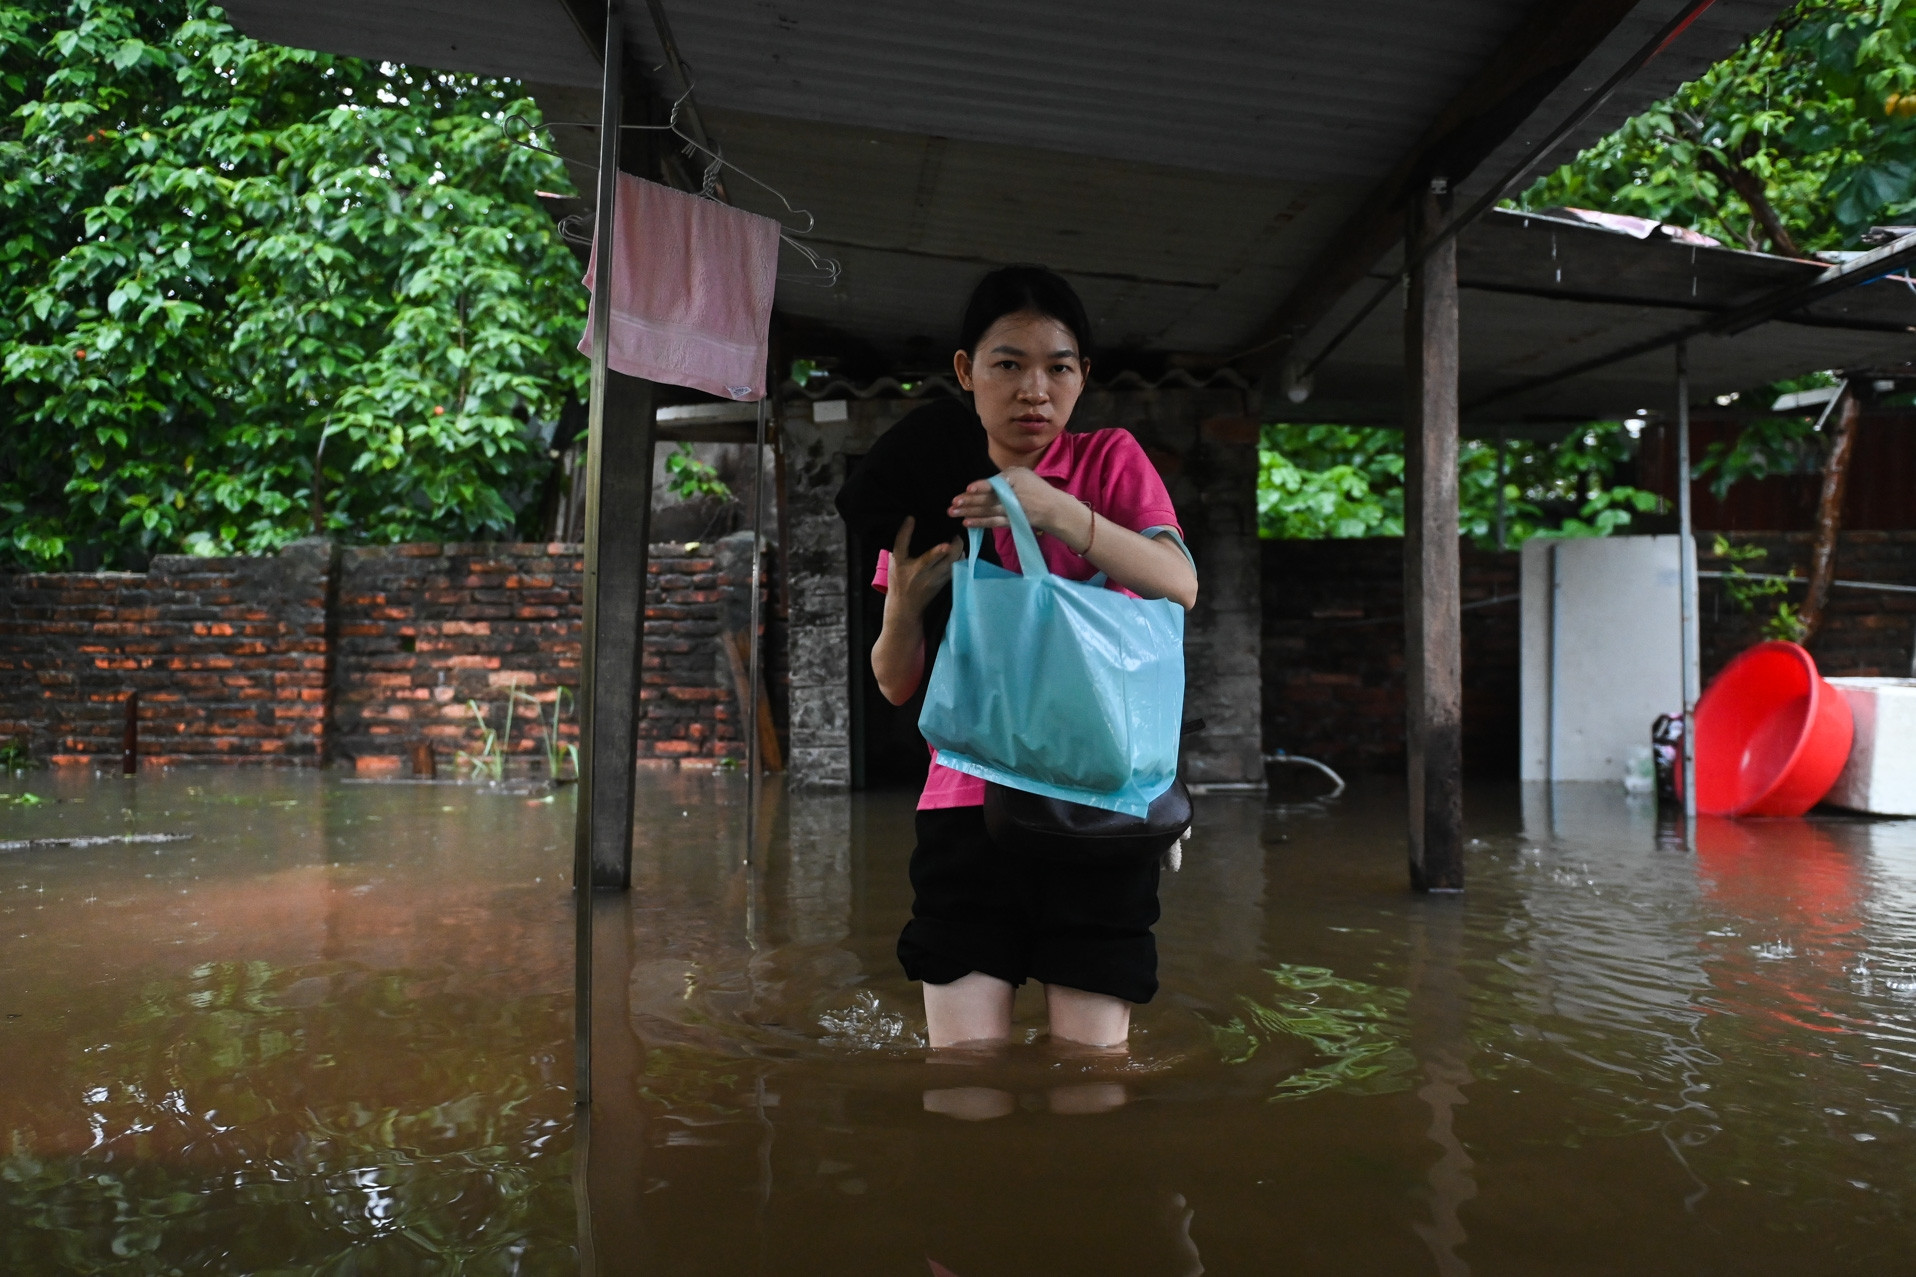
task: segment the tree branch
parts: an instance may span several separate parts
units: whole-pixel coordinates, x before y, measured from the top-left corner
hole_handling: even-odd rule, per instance
[[[1782,255],[1800,258],[1804,256],[1768,199],[1766,186],[1763,179],[1740,163],[1726,163],[1706,148],[1698,147],[1699,164],[1728,185],[1743,201],[1762,228],[1773,250]]]
[[[1800,615],[1803,644],[1807,645],[1821,626],[1833,575],[1849,467],[1860,415],[1860,403],[1854,388],[1844,392],[1824,463],[1824,471],[1812,548],[1808,595]]]

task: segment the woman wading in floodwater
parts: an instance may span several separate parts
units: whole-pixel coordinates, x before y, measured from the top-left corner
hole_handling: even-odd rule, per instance
[[[1018,568],[1007,517],[983,476],[1002,472],[1038,532],[1049,571],[1083,582],[1104,571],[1112,587],[1193,607],[1198,587],[1166,489],[1138,443],[1120,428],[1065,433],[1088,375],[1089,326],[1082,304],[1067,282],[1046,269],[1026,266],[997,270],[980,281],[966,308],[954,368],[974,411],[953,403],[919,410],[888,431],[838,498],[839,509],[860,529],[881,529],[894,548],[880,559],[874,585],[886,593],[883,626],[870,655],[874,675],[886,699],[901,705],[921,687],[936,649],[927,619],[941,620],[953,563],[966,552],[960,528],[998,529],[985,541],[1005,568]],[[984,781],[938,765],[934,758],[919,804],[910,873],[916,899],[897,948],[907,976],[922,983],[930,1043],[934,1048],[1007,1042],[1016,988],[1030,979],[1043,985],[1052,1039],[1109,1049],[1127,1042],[1132,1007],[1156,994],[1157,859],[1088,866],[1010,857],[988,839],[983,818]]]

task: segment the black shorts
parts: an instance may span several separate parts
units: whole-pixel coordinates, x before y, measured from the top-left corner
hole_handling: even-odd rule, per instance
[[[945,985],[976,970],[1019,986],[1028,979],[1145,1003],[1157,992],[1157,953],[1151,929],[1159,917],[1157,856],[1135,857],[1093,863],[1053,861],[1003,853],[986,833],[981,806],[920,810],[916,816],[917,845],[909,863],[914,894],[913,917],[900,934],[897,953],[909,979]]]

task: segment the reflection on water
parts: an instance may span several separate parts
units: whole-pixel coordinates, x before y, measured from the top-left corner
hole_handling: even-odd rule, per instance
[[[998,1058],[928,1060],[918,1000],[889,953],[908,902],[909,803],[893,796],[768,799],[769,852],[753,870],[739,864],[737,808],[718,807],[708,829],[667,825],[645,854],[629,924],[628,1026],[651,1065],[634,1094],[593,1116],[629,1160],[593,1183],[599,1251],[673,1273],[1430,1272],[1867,1272],[1916,1243],[1903,1125],[1916,1113],[1909,1047],[1916,1021],[1916,825],[1815,820],[1705,829],[1695,854],[1609,786],[1473,794],[1473,887],[1462,900],[1418,900],[1405,893],[1395,793],[1356,792],[1334,807],[1268,808],[1254,799],[1209,798],[1183,873],[1165,881],[1164,993],[1139,1015],[1129,1060],[1072,1058],[1045,1043],[1038,998],[1024,994],[1012,1049]],[[1115,1083],[1130,1102],[1095,1117],[1057,1104],[1060,1089]],[[991,1111],[946,1103],[963,1094],[994,1097]]]
[[[33,778],[36,791],[58,801],[4,812],[5,837],[53,837],[133,830],[191,834],[173,844],[33,849],[0,857],[0,1218],[0,1268],[9,1273],[571,1272],[574,1231],[567,1172],[571,1140],[568,906],[559,804],[453,786],[359,786],[310,775],[200,772],[106,781],[71,775]]]
[[[1139,1014],[1128,1058],[1053,1049],[1033,990],[1022,995],[1012,1047],[993,1057],[926,1052],[920,1003],[890,953],[909,902],[910,801],[902,796],[767,796],[761,854],[744,866],[744,786],[735,776],[647,775],[633,893],[598,903],[600,1030],[589,1186],[599,1272],[796,1274],[1882,1272],[1916,1245],[1916,821],[1702,822],[1694,853],[1611,786],[1473,792],[1471,890],[1458,900],[1407,895],[1397,793],[1357,788],[1333,806],[1269,807],[1250,797],[1204,799],[1184,871],[1165,881],[1163,993]],[[186,831],[191,841],[0,852],[0,1268],[8,1272],[571,1272],[576,1218],[570,1193],[568,796],[348,782],[311,776],[178,773],[134,782],[33,777],[48,803],[0,808],[0,839]],[[927,1111],[926,1093],[997,1096],[985,1121]]]

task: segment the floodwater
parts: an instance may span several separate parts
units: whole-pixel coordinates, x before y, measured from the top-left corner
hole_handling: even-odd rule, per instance
[[[909,901],[910,800],[903,796],[767,796],[762,845],[744,866],[744,784],[737,775],[646,774],[634,892],[598,902],[595,1081],[583,1199],[575,1197],[570,1031],[569,791],[370,783],[314,774],[181,771],[128,781],[40,773],[13,784],[47,801],[0,806],[0,1264],[5,1273],[545,1273],[784,1274],[1829,1274],[1901,1271],[1916,1237],[1916,821],[1705,822],[1692,852],[1614,786],[1473,790],[1470,892],[1459,898],[1413,898],[1403,887],[1399,790],[1362,784],[1332,805],[1205,797],[1183,871],[1164,880],[1163,992],[1139,1014],[1128,1057],[1066,1052],[1047,1043],[1036,992],[1022,995],[1016,1043],[998,1055],[930,1055],[915,994],[889,953]],[[4,848],[6,839],[186,833],[181,842]]]

